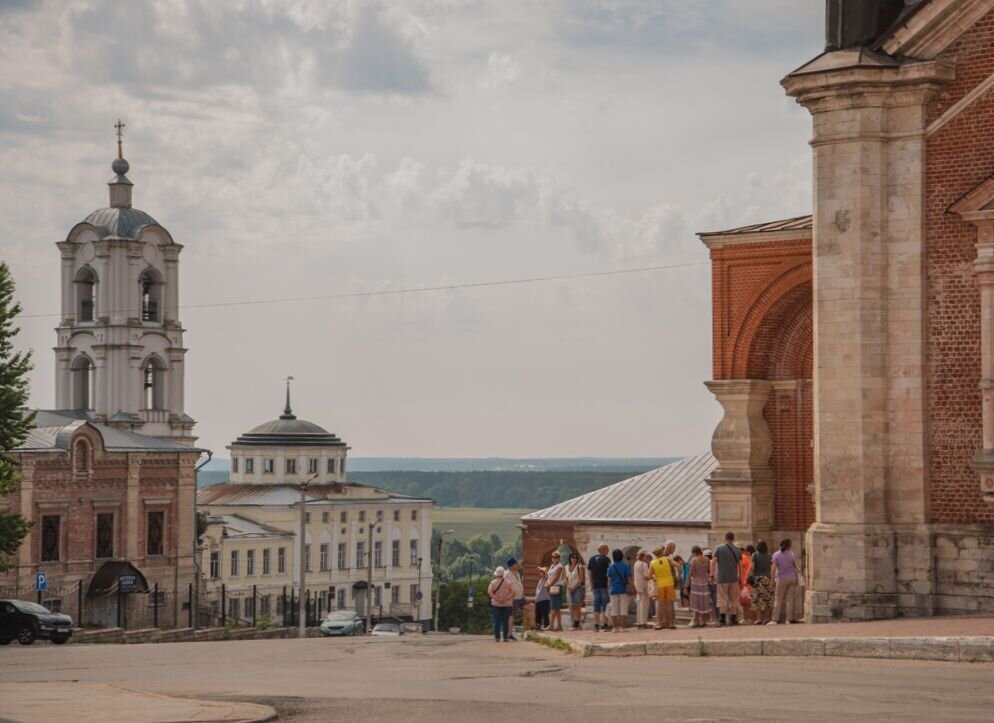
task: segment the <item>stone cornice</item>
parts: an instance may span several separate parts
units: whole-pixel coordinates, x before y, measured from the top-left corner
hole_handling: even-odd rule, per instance
[[[827,66],[823,69],[804,67],[787,76],[781,82],[787,93],[812,110],[829,110],[838,107],[871,107],[921,104],[943,84],[955,79],[955,68],[952,64],[938,61],[928,61],[889,66]]]
[[[994,8],[994,0],[932,0],[908,20],[905,24],[894,31],[882,45],[882,49],[890,55],[926,59],[932,59],[954,42],[980,19]]]

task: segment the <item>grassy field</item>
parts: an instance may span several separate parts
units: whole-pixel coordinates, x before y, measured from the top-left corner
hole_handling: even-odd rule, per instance
[[[477,534],[488,535],[495,531],[505,543],[515,541],[520,531],[517,527],[522,516],[533,510],[523,509],[455,507],[436,507],[432,513],[433,528],[441,530],[453,529],[455,538],[464,541]]]

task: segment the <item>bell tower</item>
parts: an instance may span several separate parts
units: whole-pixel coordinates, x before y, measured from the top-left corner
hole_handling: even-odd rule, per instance
[[[109,206],[96,210],[72,228],[64,241],[57,243],[61,253],[61,321],[56,330],[56,399],[59,409],[79,411],[95,422],[152,436],[193,443],[194,420],[184,413],[184,362],[183,329],[178,317],[178,262],[182,248],[154,218],[132,206],[133,185],[126,175],[131,167],[123,155],[123,122],[116,122],[118,153],[112,164],[113,177],[109,182]]]

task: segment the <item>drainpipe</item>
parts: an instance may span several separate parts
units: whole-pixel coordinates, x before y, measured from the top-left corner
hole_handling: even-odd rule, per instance
[[[197,532],[198,526],[197,493],[199,488],[198,483],[198,479],[199,471],[212,460],[213,452],[206,449],[207,459],[200,463],[195,468],[195,486],[193,502],[194,509],[193,510],[194,521],[193,532],[193,558],[195,570],[194,593],[191,605],[195,607],[192,611],[193,627],[195,631],[199,626],[199,616],[196,608],[199,606],[199,588],[202,572],[200,561],[200,551]]]

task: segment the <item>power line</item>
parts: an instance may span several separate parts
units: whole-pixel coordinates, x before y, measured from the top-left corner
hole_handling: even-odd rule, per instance
[[[570,274],[450,284],[444,285],[368,291],[346,292],[334,294],[263,299],[248,299],[235,301],[185,305],[178,307],[183,310],[291,303],[382,296],[389,296],[479,288],[520,285],[598,277],[612,276],[687,268],[708,265],[707,261],[630,268]],[[22,314],[17,317],[21,319],[42,318],[56,318],[63,315],[57,313],[45,314]],[[127,313],[132,310],[117,310],[103,313]]]

